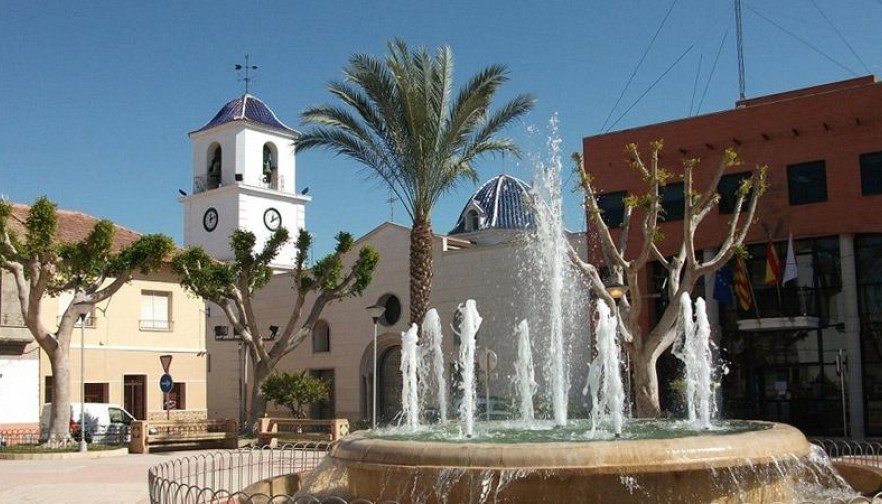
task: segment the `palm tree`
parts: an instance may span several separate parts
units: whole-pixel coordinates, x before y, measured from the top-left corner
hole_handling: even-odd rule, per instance
[[[489,66],[477,74],[453,97],[453,55],[450,47],[442,46],[433,55],[424,47],[411,51],[403,40],[397,39],[388,44],[390,54],[382,60],[367,54],[353,54],[344,70],[344,80],[329,82],[329,90],[343,105],[319,105],[302,112],[303,123],[317,125],[295,141],[299,149],[323,147],[362,163],[370,174],[386,183],[405,207],[413,223],[410,239],[410,315],[412,323],[421,321],[428,308],[432,277],[432,239],[431,212],[439,198],[463,180],[478,180],[473,163],[483,155],[509,152],[518,156],[519,152],[513,140],[496,136],[504,127],[530,110],[536,100],[528,94],[519,95],[494,112],[489,111],[492,98],[502,84],[508,80],[506,67],[499,65]]]

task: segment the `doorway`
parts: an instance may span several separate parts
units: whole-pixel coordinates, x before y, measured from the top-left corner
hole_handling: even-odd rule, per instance
[[[137,420],[146,420],[146,383],[147,379],[146,375],[124,375],[124,408],[134,416]]]

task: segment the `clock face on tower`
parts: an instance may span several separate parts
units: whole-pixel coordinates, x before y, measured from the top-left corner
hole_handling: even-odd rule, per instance
[[[218,221],[218,211],[213,207],[209,207],[205,212],[203,216],[203,226],[206,231],[211,232],[217,227]]]
[[[271,207],[266,210],[264,214],[264,224],[269,230],[274,231],[278,229],[281,225],[282,221],[280,212],[276,209]]]

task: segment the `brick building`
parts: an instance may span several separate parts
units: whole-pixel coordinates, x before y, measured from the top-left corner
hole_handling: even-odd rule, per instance
[[[594,176],[608,223],[621,219],[622,196],[645,187],[637,172],[629,168],[623,146],[636,141],[646,153],[650,141],[663,139],[662,164],[676,174],[683,158],[700,158],[706,168],[695,173],[698,188],[706,186],[724,148],[735,147],[745,162],[743,166],[730,168],[719,183],[720,209],[704,221],[696,237],[696,248],[711,250],[722,242],[737,182],[757,165],[768,165],[770,186],[757,209],[758,218],[746,241],[750,255],[747,263],[754,294],[749,309],[709,302],[722,355],[732,370],[723,380],[723,416],[757,418],[791,423],[812,435],[842,435],[846,423],[849,436],[882,436],[882,85],[873,77],[863,77],[737,102],[736,109],[584,138],[583,147],[586,166]],[[681,241],[683,184],[671,183],[664,189],[668,221],[661,226],[666,239],[660,244],[663,253],[672,254]],[[782,285],[764,285],[767,242],[771,239],[782,262],[792,233],[799,277]],[[649,317],[665,306],[665,294],[650,267],[645,281],[656,288]],[[707,278],[694,294],[713,301],[714,278]],[[670,360],[659,361],[664,400]],[[836,361],[840,356],[845,362],[841,378]]]

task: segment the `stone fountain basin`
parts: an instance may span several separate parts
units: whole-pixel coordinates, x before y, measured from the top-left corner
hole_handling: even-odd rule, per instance
[[[384,439],[356,432],[333,446],[326,463],[332,467],[320,472],[309,485],[309,493],[339,495],[350,499],[393,500],[402,503],[518,502],[715,503],[746,502],[755,504],[792,501],[799,476],[793,470],[813,449],[800,430],[784,424],[757,422],[758,430],[731,434],[701,435],[664,439],[499,444],[480,442],[408,441]]]

